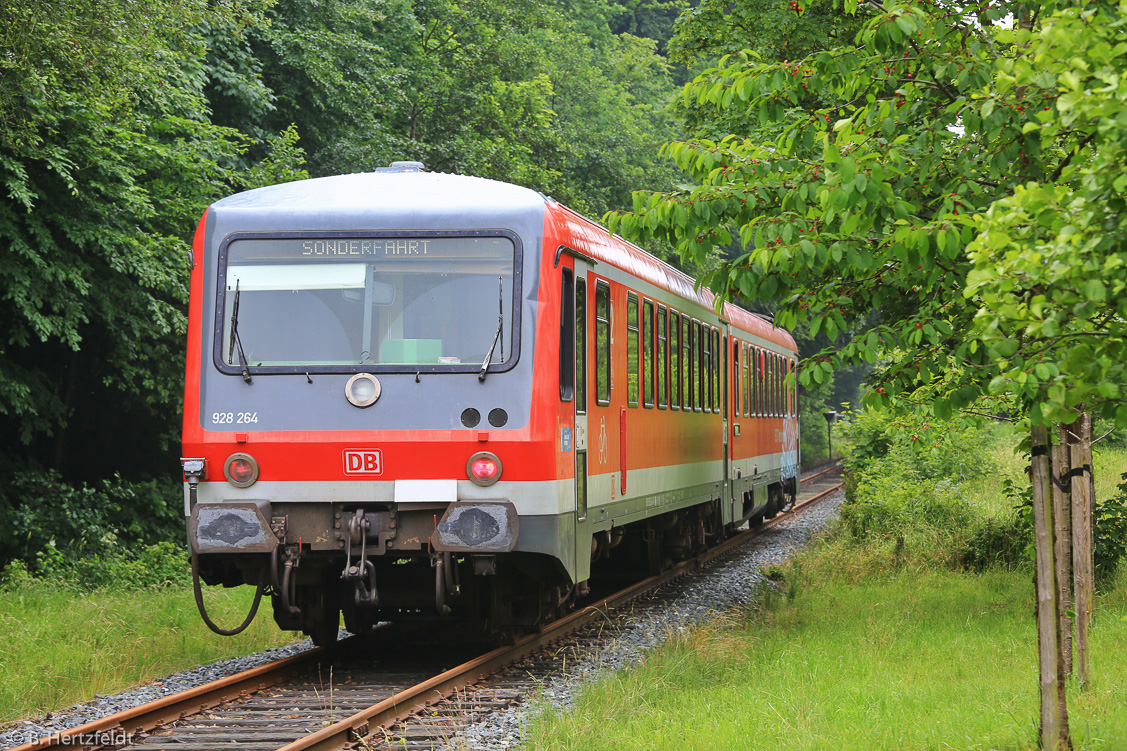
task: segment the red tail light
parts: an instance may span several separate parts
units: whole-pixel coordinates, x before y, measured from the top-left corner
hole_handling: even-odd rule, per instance
[[[470,480],[479,486],[487,486],[496,482],[500,477],[502,470],[501,460],[495,455],[489,452],[480,452],[471,456],[467,464],[467,474]]]
[[[257,463],[250,455],[242,453],[236,453],[227,458],[224,468],[224,473],[229,482],[234,486],[242,488],[248,487],[257,481],[259,472]]]

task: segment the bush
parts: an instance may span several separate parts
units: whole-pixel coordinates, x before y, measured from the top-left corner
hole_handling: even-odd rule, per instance
[[[1034,559],[1034,524],[1031,486],[1024,483],[1020,484],[1007,480],[1004,484],[1005,495],[1014,502],[1014,515],[1006,521],[988,520],[976,530],[967,541],[963,554],[965,565],[974,570],[982,570],[996,565],[1015,566]],[[1120,477],[1126,482],[1119,484],[1117,495],[1104,500],[1095,500],[1093,504],[1093,553],[1094,577],[1098,589],[1104,589],[1112,583],[1121,563],[1127,556],[1127,472]]]
[[[173,482],[129,482],[116,475],[93,486],[70,486],[55,472],[18,472],[0,497],[0,586],[10,590],[24,586],[32,577],[83,591],[106,587],[137,589],[190,582],[184,538],[179,486]]]
[[[900,535],[917,528],[940,530],[967,529],[973,522],[973,515],[962,497],[962,483],[991,471],[993,463],[986,458],[986,449],[995,440],[990,431],[972,424],[938,423],[911,415],[894,415],[888,411],[868,410],[853,414],[842,430],[848,439],[845,454],[847,502],[842,510],[842,519],[846,529],[855,537]]]
[[[37,553],[34,577],[22,560],[12,560],[0,572],[0,588],[10,591],[17,590],[35,581],[84,592],[101,589],[126,590],[144,590],[174,585],[183,586],[191,582],[187,549],[170,542],[126,548],[119,545],[111,538],[106,538],[107,547],[99,554],[80,557],[64,554],[52,541]]]
[[[1127,556],[1127,472],[1120,476],[1125,481],[1118,485],[1118,494],[1106,500],[1095,502],[1093,506],[1093,541],[1094,571],[1097,587],[1104,588],[1110,585],[1114,580],[1118,567]]]
[[[129,482],[116,475],[93,486],[74,486],[64,482],[56,471],[17,473],[10,484],[0,490],[0,566],[17,558],[39,573],[41,565],[50,565],[59,556],[66,558],[102,557],[115,554],[116,546],[143,546],[183,539],[180,486],[173,481]]]

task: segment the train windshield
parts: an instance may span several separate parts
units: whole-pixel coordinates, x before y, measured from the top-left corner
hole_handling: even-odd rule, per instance
[[[240,367],[239,342],[251,369],[351,366],[437,366],[482,365],[488,352],[491,365],[505,364],[513,355],[513,296],[515,245],[509,237],[403,237],[271,238],[233,240],[227,249],[223,290],[221,358],[223,366]]]

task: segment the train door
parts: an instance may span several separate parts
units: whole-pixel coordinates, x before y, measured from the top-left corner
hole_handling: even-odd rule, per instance
[[[719,363],[717,367],[719,372],[720,410],[723,420],[722,426],[723,444],[723,493],[720,499],[728,501],[728,508],[722,511],[726,522],[730,522],[734,517],[733,485],[731,477],[731,454],[733,443],[730,438],[730,432],[731,419],[729,413],[729,355],[730,325],[722,322],[722,327],[717,344]]]
[[[591,547],[591,525],[588,519],[588,482],[589,478],[588,451],[588,400],[594,380],[588,376],[593,373],[589,360],[592,325],[588,292],[589,286],[588,275],[592,265],[578,257],[574,257],[575,329],[574,348],[575,380],[574,417],[575,443],[575,513],[576,581],[581,582],[588,578],[590,569]]]

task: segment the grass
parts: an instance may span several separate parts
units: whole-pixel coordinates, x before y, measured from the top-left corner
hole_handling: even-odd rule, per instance
[[[53,711],[94,698],[95,694],[113,693],[190,667],[293,642],[293,634],[278,630],[270,615],[269,601],[265,601],[253,625],[237,637],[221,637],[210,632],[198,617],[190,587],[177,586],[143,591],[99,591],[78,595],[73,589],[32,580],[0,592],[0,661],[0,723]],[[243,587],[232,590],[208,592],[205,596],[212,619],[223,626],[238,624],[246,614],[253,596],[253,588]]]
[[[1029,461],[1028,457],[1020,455],[1007,448],[996,447],[989,455],[996,470],[968,481],[964,487],[966,500],[973,505],[985,516],[1000,518],[1010,515],[1012,504],[1003,496],[1003,482],[1007,479],[1017,482],[1024,482]],[[1094,446],[1096,498],[1108,498],[1117,492],[1118,485],[1122,482],[1121,475],[1127,471],[1127,448],[1111,445],[1101,442]],[[998,430],[999,445],[1003,446],[1010,441],[1017,441],[1013,432],[1003,427]]]
[[[545,710],[525,727],[524,744],[527,749],[732,749],[811,750],[942,749],[1016,751],[1036,748],[1039,699],[1033,588],[1029,568],[996,567],[979,574],[961,570],[942,548],[954,538],[922,532],[898,543],[893,535],[861,541],[841,532],[824,537],[782,569],[781,587],[764,591],[754,608],[727,613],[708,625],[671,639],[636,667],[602,677],[584,688],[570,711]],[[1109,591],[1098,598],[1091,634],[1094,681],[1083,691],[1069,685],[1071,726],[1077,749],[1127,749],[1127,568],[1125,564]],[[993,451],[996,471],[959,487],[960,498],[979,516],[1001,520],[1010,515],[1012,503],[1001,496],[1002,480],[1023,477],[1025,462],[1004,448]],[[1110,496],[1127,464],[1127,450],[1106,448],[1096,456],[1098,494]]]
[[[981,575],[904,571],[857,582],[812,577],[795,598],[771,603],[769,609],[729,616],[668,643],[636,669],[603,678],[583,692],[571,712],[541,715],[525,732],[527,749],[1025,749],[1034,747],[1038,703],[1031,585],[1022,573],[999,571]],[[1072,724],[1080,748],[1118,749],[1127,746],[1127,651],[1127,598],[1121,585],[1117,594],[1102,597],[1092,630],[1095,680],[1084,694],[1070,691]],[[822,550],[823,564],[827,567],[834,554]]]

